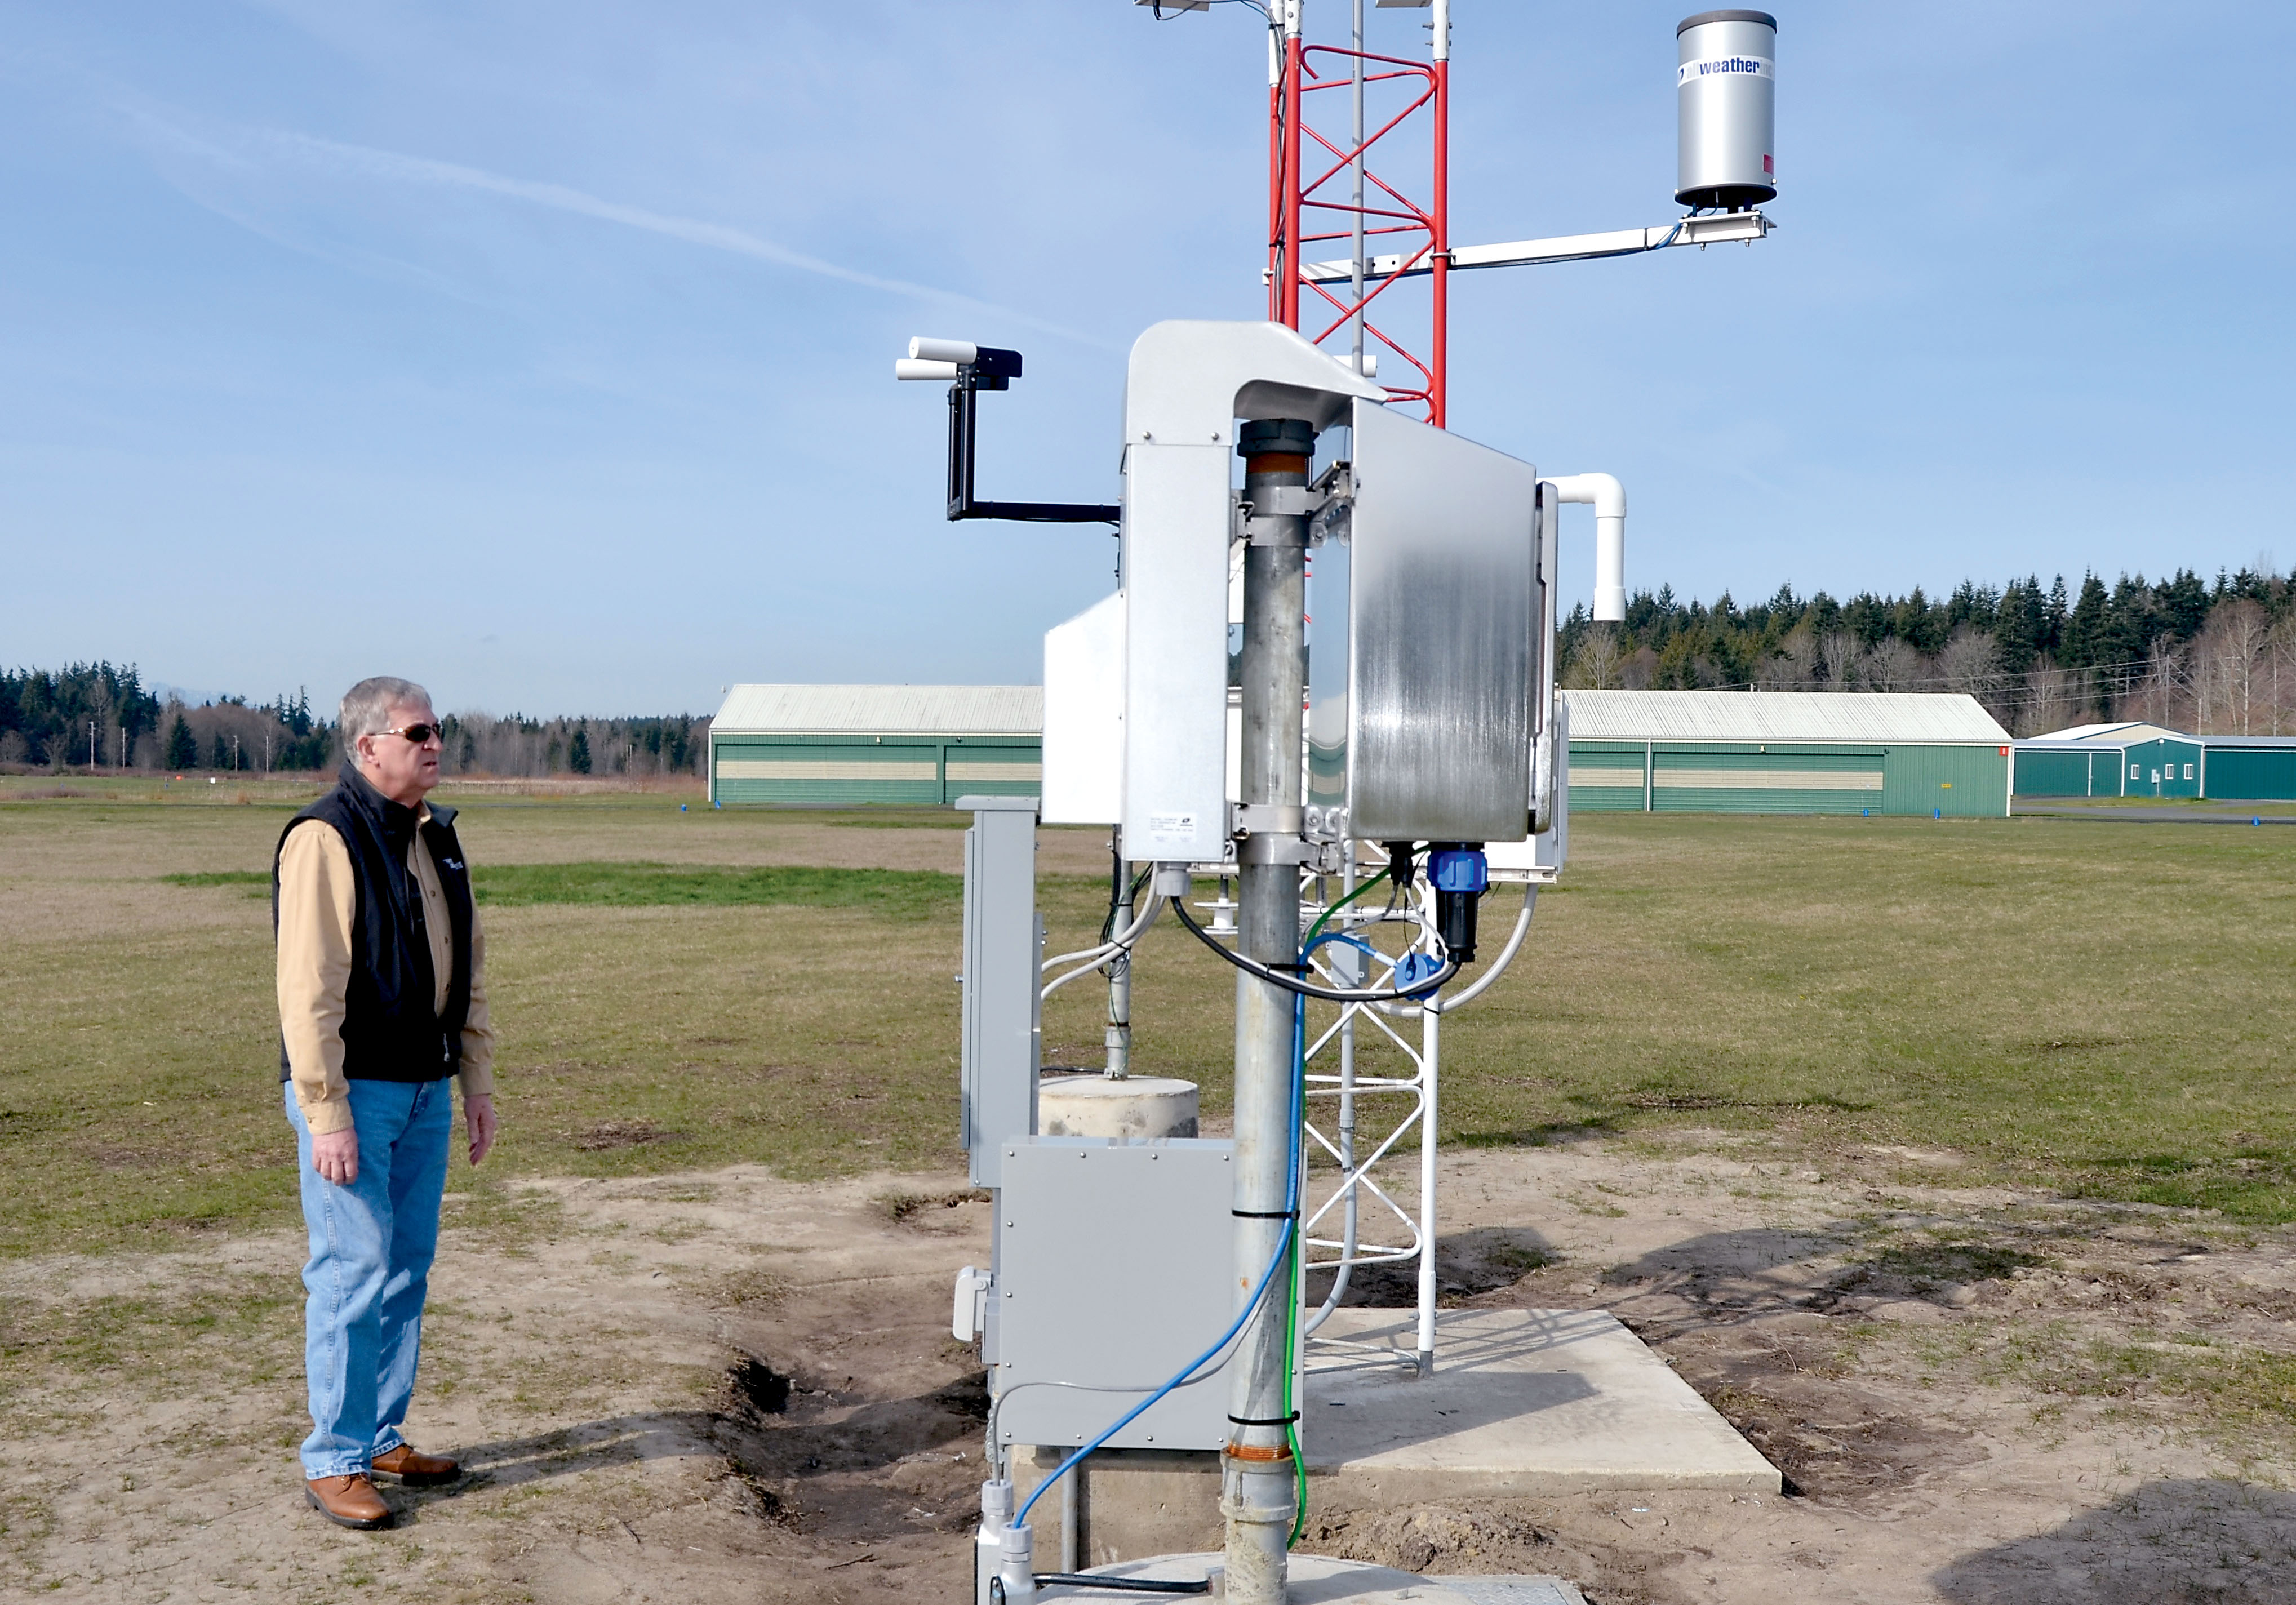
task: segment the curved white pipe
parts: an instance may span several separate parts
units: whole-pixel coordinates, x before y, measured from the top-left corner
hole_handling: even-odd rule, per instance
[[[1593,618],[1597,622],[1623,622],[1625,602],[1624,572],[1624,528],[1627,504],[1622,486],[1615,477],[1604,472],[1555,477],[1548,480],[1562,503],[1592,504],[1595,508],[1597,529],[1595,575]]]
[[[1452,997],[1437,999],[1432,1006],[1439,1012],[1455,1011],[1485,991],[1503,975],[1521,947],[1533,920],[1538,888],[1534,882],[1526,886],[1524,902],[1517,921],[1503,950],[1475,981]]]

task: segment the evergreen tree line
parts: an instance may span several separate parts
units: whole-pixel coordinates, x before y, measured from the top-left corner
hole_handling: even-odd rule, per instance
[[[225,697],[193,706],[173,696],[164,701],[143,686],[136,669],[98,663],[73,665],[62,670],[0,671],[0,765],[12,768],[86,769],[90,765],[102,769],[176,773],[332,772],[342,760],[337,725],[314,713],[308,690],[256,705],[241,697]],[[544,777],[554,775],[646,776],[696,774],[706,757],[709,719],[697,717],[551,718],[463,713],[442,717],[442,771],[475,776]]]
[[[1946,599],[1933,601],[1918,586],[1903,597],[1862,593],[1843,603],[1821,592],[1805,600],[1784,585],[1767,601],[1741,609],[1726,593],[1710,605],[1677,600],[1669,585],[1632,595],[1622,624],[1593,624],[1584,605],[1573,610],[1562,629],[1558,666],[1562,684],[1587,688],[1946,692],[1972,694],[2016,736],[2036,734],[2087,722],[2136,718],[2208,734],[2296,734],[2296,580],[2262,563],[2207,582],[2187,569],[2159,582],[2125,574],[2109,586],[2092,572],[2071,594],[2061,576],[2045,588],[2036,576],[1996,587],[1966,580]]]
[[[163,711],[158,699],[144,686],[135,666],[119,667],[106,662],[76,663],[58,671],[0,669],[0,764],[133,766],[135,754],[148,743]]]

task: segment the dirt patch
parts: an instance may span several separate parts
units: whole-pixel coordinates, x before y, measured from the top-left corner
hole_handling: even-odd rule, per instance
[[[967,1206],[988,1206],[993,1196],[986,1190],[967,1188],[930,1192],[902,1191],[885,1194],[873,1200],[890,1222],[928,1231],[955,1229],[970,1224],[970,1218],[960,1215],[943,1219],[937,1212],[963,1210]]]
[[[450,1489],[390,1490],[401,1526],[380,1535],[324,1528],[301,1507],[291,1445],[301,1434],[295,1232],[224,1235],[174,1254],[23,1261],[0,1271],[0,1429],[16,1447],[0,1492],[0,1587],[80,1600],[195,1600],[220,1578],[251,1600],[305,1600],[383,1584],[439,1599],[898,1601],[963,1593],[988,1394],[976,1354],[947,1336],[949,1277],[987,1256],[987,1205],[952,1177],[887,1176],[805,1186],[740,1167],[703,1175],[529,1183],[496,1211],[449,1227],[437,1273],[414,1437],[462,1454],[472,1474]],[[1794,1496],[1614,1491],[1311,1513],[1303,1549],[1440,1573],[1547,1571],[1575,1578],[1596,1605],[1697,1605],[1777,1599],[1998,1605],[2134,1598],[2248,1602],[2296,1598],[2296,1507],[2283,1491],[2295,1437],[2296,1278],[2288,1235],[2226,1228],[2202,1215],[1898,1182],[1877,1206],[1865,1177],[1906,1157],[1845,1153],[1830,1177],[1742,1139],[1702,1136],[1669,1150],[1613,1142],[1465,1153],[1445,1161],[1447,1303],[1613,1309],[1787,1474]],[[1407,1304],[1409,1279],[1365,1274],[1349,1299]]]

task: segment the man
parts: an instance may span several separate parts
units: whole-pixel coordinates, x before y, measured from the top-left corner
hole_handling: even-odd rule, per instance
[[[423,802],[439,779],[440,732],[425,690],[403,679],[364,679],[343,697],[340,729],[347,757],[335,788],[291,821],[274,856],[274,905],[285,1111],[298,1135],[302,1206],[308,1234],[306,1367],[313,1434],[300,1445],[308,1503],[338,1525],[366,1530],[390,1526],[394,1514],[372,1481],[376,1471],[412,1485],[448,1482],[461,1474],[455,1460],[417,1453],[401,1435],[414,1382],[429,1270],[434,1256],[452,1132],[451,1077],[461,1079],[470,1164],[483,1160],[496,1136],[491,1068],[494,1048],[483,981],[484,944],[450,810]]]

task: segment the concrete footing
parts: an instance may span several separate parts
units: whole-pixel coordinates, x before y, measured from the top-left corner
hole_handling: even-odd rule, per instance
[[[1565,1579],[1546,1576],[1423,1576],[1375,1565],[1305,1554],[1290,1557],[1286,1593],[1289,1605],[1586,1605],[1580,1592]],[[1169,1554],[1095,1568],[1107,1576],[1177,1581],[1201,1579],[1225,1560],[1218,1552]],[[1043,1590],[1044,1599],[1108,1600],[1110,1594],[1059,1585]]]
[[[1415,1318],[1407,1311],[1337,1310],[1308,1346],[1300,1425],[1313,1511],[1337,1514],[1464,1500],[1584,1491],[1694,1488],[1779,1493],[1782,1476],[1694,1391],[1604,1311],[1443,1311],[1438,1315],[1437,1368],[1429,1377],[1415,1374]],[[1218,1454],[1103,1450],[1077,1472],[1077,1565],[1095,1568],[1145,1556],[1212,1550],[1220,1541]],[[1011,1473],[1022,1499],[1068,1453],[1048,1449],[1015,1454]],[[1058,1534],[1065,1490],[1051,1492],[1031,1518],[1039,1535]],[[1055,1546],[1040,1535],[1039,1557]]]
[[[1198,1085],[1180,1079],[1137,1077],[1117,1079],[1090,1074],[1044,1077],[1038,1092],[1038,1131],[1042,1135],[1124,1139],[1193,1138],[1199,1134]]]

